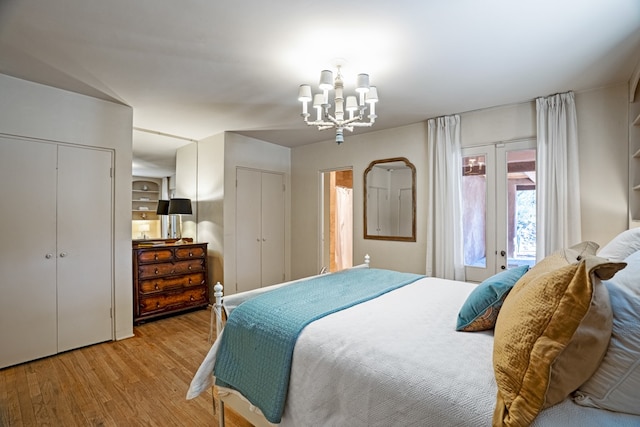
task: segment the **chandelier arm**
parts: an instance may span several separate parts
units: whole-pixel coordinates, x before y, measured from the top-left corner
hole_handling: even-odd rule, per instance
[[[349,125],[349,126],[356,127],[372,127],[374,123],[372,122],[355,122],[350,124]]]

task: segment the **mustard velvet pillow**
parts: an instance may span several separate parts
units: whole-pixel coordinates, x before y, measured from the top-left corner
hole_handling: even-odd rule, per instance
[[[493,419],[493,426],[529,426],[540,411],[562,401],[585,382],[597,369],[607,349],[612,329],[612,314],[607,291],[600,281],[611,277],[626,265],[596,257],[587,253],[594,245],[588,244],[558,252],[546,258],[519,280],[505,300],[497,319],[494,336],[493,366],[498,388],[497,401]]]
[[[599,247],[597,243],[589,241],[585,241],[570,247],[559,250],[549,255],[529,269],[528,271],[517,283],[519,287],[524,286],[535,279],[539,276],[553,271],[557,269],[579,261],[587,255],[595,255]]]

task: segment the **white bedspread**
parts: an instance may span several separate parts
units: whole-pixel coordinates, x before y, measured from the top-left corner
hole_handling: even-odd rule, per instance
[[[496,389],[492,365],[493,333],[489,332],[468,333],[455,331],[457,312],[475,285],[434,278],[426,278],[375,299],[323,318],[307,326],[300,335],[294,351],[289,390],[281,427],[320,426],[490,426],[495,403]],[[561,427],[640,426],[640,418],[576,405],[569,399],[542,412],[533,425],[539,427]],[[191,397],[210,385],[210,370],[215,359],[215,349],[207,357],[193,381],[190,391]]]
[[[458,310],[475,285],[433,278],[426,278],[381,297],[319,320],[305,328],[299,338],[294,353],[289,393],[281,426],[490,426],[497,392],[492,366],[493,332],[466,333],[454,331]],[[536,420],[533,426],[640,426],[640,418],[579,406],[568,400],[545,411]]]

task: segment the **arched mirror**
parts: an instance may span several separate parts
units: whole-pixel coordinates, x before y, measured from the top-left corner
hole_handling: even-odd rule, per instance
[[[403,157],[392,158],[372,161],[364,172],[364,239],[370,239],[406,241],[416,242],[416,170],[414,165],[407,159]]]

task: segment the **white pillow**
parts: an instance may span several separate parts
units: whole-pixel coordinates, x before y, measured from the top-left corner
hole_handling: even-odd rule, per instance
[[[624,261],[627,257],[640,249],[640,227],[624,231],[618,235],[602,248],[600,250],[597,254],[597,256],[609,259],[615,261]]]
[[[603,282],[609,291],[613,314],[613,324],[611,340],[604,358],[599,368],[594,374],[574,395],[574,401],[580,405],[601,408],[619,412],[640,415],[640,250],[625,259],[628,265],[617,273],[612,279]]]

